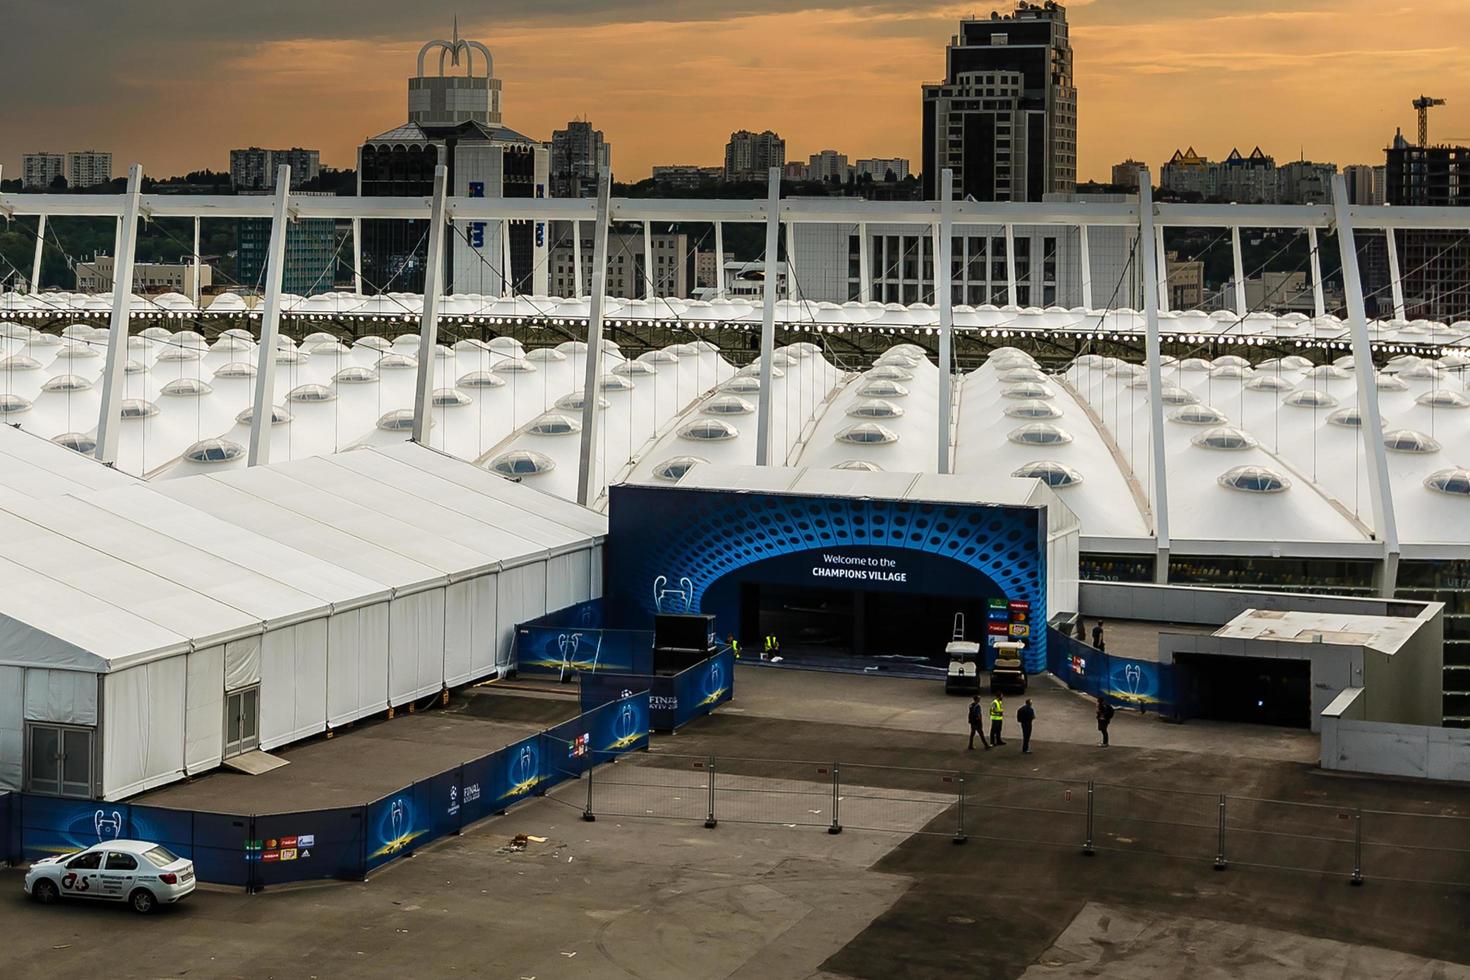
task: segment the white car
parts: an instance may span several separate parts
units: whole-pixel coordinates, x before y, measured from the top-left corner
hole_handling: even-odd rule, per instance
[[[24,890],[37,902],[48,905],[63,897],[126,902],[137,912],[148,914],[162,904],[177,903],[196,888],[193,862],[179,857],[162,845],[134,840],[110,840],[70,855],[41,859],[31,866],[24,880]]]

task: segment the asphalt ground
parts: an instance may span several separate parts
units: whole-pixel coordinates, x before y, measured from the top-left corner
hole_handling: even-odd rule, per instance
[[[0,871],[0,971],[7,976],[379,976],[821,978],[1097,976],[1457,976],[1447,964],[1470,964],[1470,870],[1461,867],[1470,792],[1461,787],[1323,774],[1313,763],[1317,743],[1309,733],[1198,723],[1179,725],[1120,711],[1108,750],[1097,747],[1090,703],[1066,690],[1033,681],[1038,718],[1033,754],[1022,757],[1012,723],[1008,745],[989,751],[965,749],[964,699],[945,696],[939,683],[745,667],[737,672],[735,703],[593,776],[594,823],[582,821],[586,783],[569,784],[388,866],[364,882],[277,889],[258,895],[204,890],[150,920],[112,906],[37,907],[22,899],[19,871]],[[333,793],[391,777],[392,787],[441,768],[445,753],[488,751],[517,724],[534,731],[576,711],[570,697],[490,686],[440,710],[370,726],[288,752],[328,753],[314,764]],[[249,777],[208,777],[193,782],[241,807],[260,803]],[[1352,821],[1361,808],[1365,839],[1396,842],[1365,847],[1363,887],[1350,886]],[[1218,796],[1229,793],[1227,871],[1214,871]],[[1095,789],[1094,857],[1083,856],[1087,782]],[[830,835],[833,762],[839,770],[843,833]],[[715,758],[717,827],[705,829],[709,757]],[[386,774],[370,771],[384,739],[400,743]],[[951,843],[960,819],[955,779],[964,779],[966,844]],[[295,760],[297,779],[298,807],[315,791]],[[516,832],[547,838],[517,851],[507,846]],[[1455,879],[1455,886],[1394,881],[1402,877]]]

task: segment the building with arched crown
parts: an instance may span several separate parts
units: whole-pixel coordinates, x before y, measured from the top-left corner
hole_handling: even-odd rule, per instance
[[[460,38],[456,24],[452,40],[430,40],[419,50],[415,75],[408,80],[408,119],[405,124],[369,139],[358,150],[359,193],[366,196],[430,196],[435,166],[442,163],[448,170],[451,196],[528,198],[549,196],[549,150],[545,144],[502,125],[501,80],[494,76],[493,56],[485,44]],[[548,293],[548,228],[543,221],[456,221],[447,240],[449,291],[500,295]],[[362,225],[362,270],[364,290],[371,292],[423,290],[427,222],[405,220],[363,220]]]

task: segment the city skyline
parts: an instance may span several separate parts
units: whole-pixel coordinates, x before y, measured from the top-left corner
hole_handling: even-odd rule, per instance
[[[718,164],[732,129],[774,130],[786,140],[789,160],[833,147],[850,157],[899,156],[920,160],[920,86],[943,78],[943,49],[962,16],[989,12],[922,3],[843,9],[761,0],[738,6],[682,5],[677,15],[637,0],[559,1],[534,17],[461,14],[460,33],[487,43],[504,84],[506,124],[541,141],[571,118],[588,118],[619,146],[617,177],[642,180],[656,163]],[[89,1],[58,11],[34,5],[16,12],[17,36],[34,38],[0,68],[0,84],[29,95],[7,107],[9,137],[0,156],[7,177],[19,177],[22,153],[84,144],[113,151],[119,176],[136,159],[154,176],[228,167],[229,149],[250,145],[319,146],[325,166],[351,167],[361,140],[392,125],[401,113],[401,87],[422,41],[446,34],[456,5],[429,0],[406,11],[386,2],[317,4],[302,10],[273,1],[247,23],[211,16],[225,5],[207,0],[187,22],[160,37],[155,19]],[[1417,0],[1388,12],[1366,0],[1297,0],[1290,5],[1204,0],[1189,5],[1092,0],[1068,4],[1079,96],[1079,180],[1106,180],[1112,164],[1131,156],[1157,170],[1176,148],[1190,144],[1215,158],[1237,145],[1261,146],[1281,160],[1304,157],[1344,164],[1379,161],[1396,127],[1412,131],[1410,99],[1423,92],[1450,100],[1430,117],[1432,139],[1470,138],[1470,93],[1451,83],[1470,74],[1470,52],[1435,39],[1470,35],[1470,11],[1451,0]],[[59,74],[48,69],[65,50],[75,69]],[[43,88],[30,83],[43,70],[51,81]]]

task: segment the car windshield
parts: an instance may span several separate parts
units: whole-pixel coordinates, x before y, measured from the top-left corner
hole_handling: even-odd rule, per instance
[[[163,868],[179,860],[178,856],[166,848],[160,845],[152,848],[143,854],[153,865],[159,868]]]

